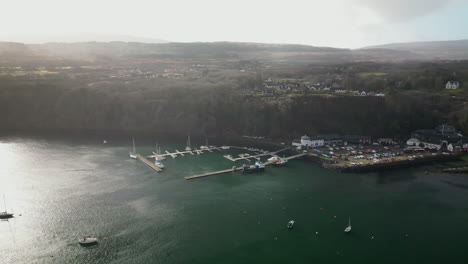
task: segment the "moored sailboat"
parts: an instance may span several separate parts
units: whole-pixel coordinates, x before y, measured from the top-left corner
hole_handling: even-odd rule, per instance
[[[135,146],[135,142],[133,137],[132,139],[133,147],[132,152],[129,153],[130,158],[135,159],[137,159],[137,156]]]
[[[348,225],[345,229],[344,232],[347,233],[351,232],[352,227],[351,226],[350,217],[349,220]]]
[[[12,218],[14,214],[12,213],[8,213],[7,211],[6,204],[5,195],[3,195],[5,210],[4,212],[0,212],[0,219],[7,219]]]
[[[187,151],[191,151],[191,149],[190,144],[191,146],[190,141],[190,135],[189,135],[187,140],[187,144],[185,150]]]

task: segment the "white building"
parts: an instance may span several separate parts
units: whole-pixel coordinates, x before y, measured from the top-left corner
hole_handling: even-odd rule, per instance
[[[324,139],[316,138],[312,138],[306,135],[305,135],[301,137],[300,143],[298,142],[293,142],[292,145],[298,147],[316,147],[323,146],[324,144]]]
[[[459,89],[460,87],[460,83],[457,81],[448,81],[446,84],[446,89]]]

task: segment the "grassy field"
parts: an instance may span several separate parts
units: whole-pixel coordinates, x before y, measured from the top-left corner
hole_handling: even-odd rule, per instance
[[[364,73],[360,73],[359,76],[362,77],[366,78],[367,77],[380,77],[388,75],[387,73],[381,72],[362,72]]]

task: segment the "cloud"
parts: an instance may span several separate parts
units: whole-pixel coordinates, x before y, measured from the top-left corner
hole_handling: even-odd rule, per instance
[[[362,5],[372,10],[381,16],[387,22],[391,23],[406,22],[419,17],[429,14],[446,7],[454,4],[468,1],[464,0],[390,0],[356,0],[358,5]]]

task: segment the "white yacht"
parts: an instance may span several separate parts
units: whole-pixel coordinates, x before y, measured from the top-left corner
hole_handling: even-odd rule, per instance
[[[132,138],[133,146],[132,152],[129,153],[130,157],[130,158],[135,159],[137,159],[137,156],[135,147],[135,143],[134,138]]]
[[[155,159],[155,166],[159,167],[160,169],[164,169],[165,166],[164,165],[160,160]]]
[[[84,236],[83,238],[79,239],[79,243],[83,245],[88,244],[93,244],[98,242],[98,238],[96,238],[88,236]]]
[[[349,217],[349,222],[347,227],[345,228],[344,232],[347,233],[351,232],[352,227],[351,226],[350,218]]]

